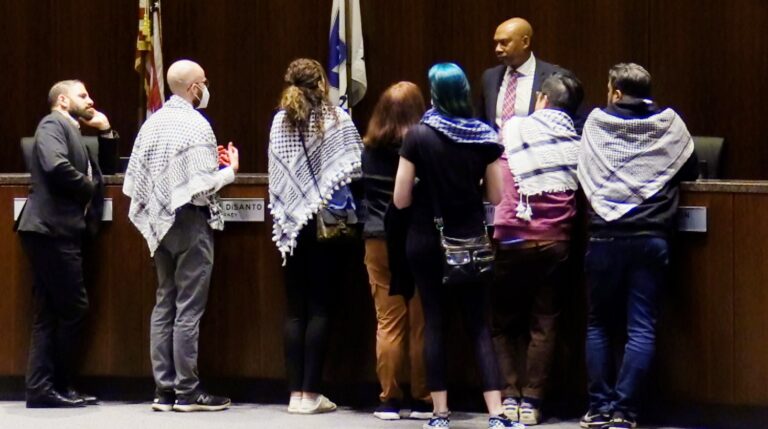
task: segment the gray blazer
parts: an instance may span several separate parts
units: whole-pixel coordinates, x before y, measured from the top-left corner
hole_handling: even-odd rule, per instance
[[[17,231],[34,232],[50,236],[65,238],[79,238],[86,229],[95,234],[102,216],[103,206],[103,184],[101,171],[97,160],[81,140],[80,130],[58,112],[52,112],[41,120],[37,128],[33,142],[22,147],[27,168],[31,175],[31,183],[28,198],[16,226]],[[92,181],[87,178],[88,160],[92,166]]]
[[[491,126],[492,128],[497,129],[496,120],[496,108],[498,95],[503,79],[507,67],[503,64],[485,70],[482,76],[482,82],[481,103],[478,107],[479,119]],[[535,106],[536,98],[535,93],[540,90],[542,82],[554,72],[565,71],[561,67],[546,62],[536,58],[536,62],[535,71],[528,113],[533,112]]]

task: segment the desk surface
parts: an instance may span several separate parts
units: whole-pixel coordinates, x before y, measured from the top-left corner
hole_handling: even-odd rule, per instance
[[[733,179],[725,179],[713,180],[708,179],[692,182],[683,182],[681,186],[681,190],[696,192],[715,192],[768,194],[768,181],[743,180]],[[268,175],[265,173],[240,173],[236,175],[235,184],[246,185],[263,185],[268,183]],[[29,173],[5,173],[0,175],[0,185],[24,185],[29,184]],[[122,184],[124,179],[124,174],[113,175],[105,176],[105,183],[109,185],[115,185]]]

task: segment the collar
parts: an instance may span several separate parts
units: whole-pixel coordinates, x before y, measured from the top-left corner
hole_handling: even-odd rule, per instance
[[[80,125],[78,121],[73,118],[72,116],[67,113],[63,111],[58,109],[54,109],[54,112],[57,112],[69,121],[76,129],[80,129]]]
[[[521,65],[517,69],[513,70],[518,73],[519,76],[525,76],[532,75],[535,70],[536,59],[533,53],[531,53],[528,59]],[[508,74],[512,69],[511,67],[507,67]]]
[[[190,102],[183,98],[177,95],[172,95],[165,104],[164,107],[167,106],[167,107],[176,108],[189,109],[194,110],[193,106]]]

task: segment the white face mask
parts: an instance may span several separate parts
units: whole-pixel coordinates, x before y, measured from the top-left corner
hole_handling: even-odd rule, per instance
[[[205,109],[208,105],[210,98],[210,93],[206,85],[203,84],[202,86],[203,88],[202,92],[203,90],[202,96],[199,103],[196,107],[196,109]]]

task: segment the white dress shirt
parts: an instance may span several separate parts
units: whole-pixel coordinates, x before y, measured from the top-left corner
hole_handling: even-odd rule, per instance
[[[515,104],[515,116],[527,116],[531,113],[529,111],[535,72],[536,61],[532,52],[528,59],[521,66],[516,69],[517,75],[516,97]],[[504,98],[510,79],[510,66],[505,69],[504,77],[498,95],[496,105],[496,123],[499,129],[503,127],[502,120],[502,115],[504,102]]]

